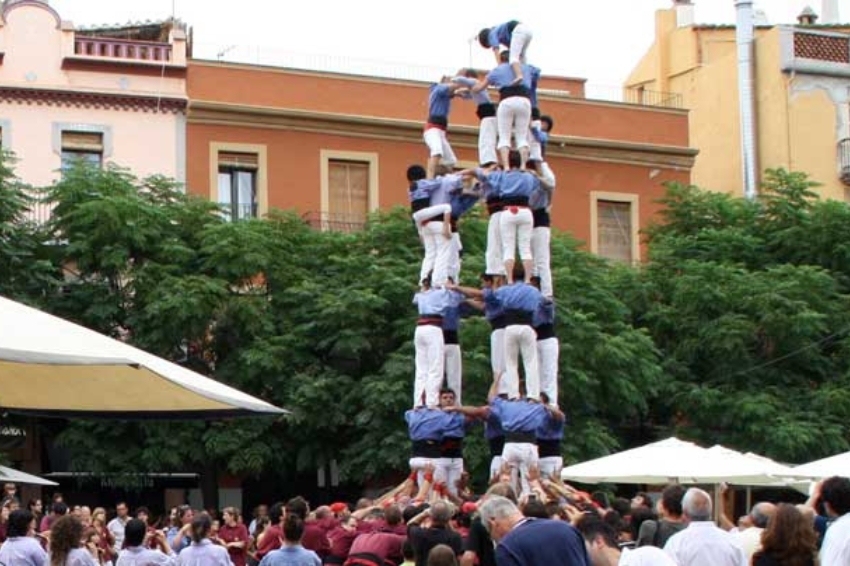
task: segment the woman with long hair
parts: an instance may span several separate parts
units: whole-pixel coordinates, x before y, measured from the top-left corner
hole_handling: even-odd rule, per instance
[[[89,551],[82,547],[84,528],[79,519],[71,515],[64,515],[54,521],[51,527],[49,548],[50,560],[50,566],[98,566]]]
[[[191,544],[182,550],[178,556],[178,565],[183,566],[231,566],[231,562],[227,551],[224,547],[213,544],[209,537],[212,522],[209,516],[204,513],[194,517],[191,523]]]
[[[270,566],[322,566],[322,561],[315,552],[304,548],[301,543],[304,531],[304,521],[298,516],[292,513],[288,513],[284,521],[283,530],[284,535],[281,548],[274,550],[266,555],[260,563]]]
[[[246,566],[247,560],[248,545],[250,539],[247,527],[243,523],[240,519],[240,513],[235,507],[226,507],[223,512],[224,525],[220,526],[219,535],[220,543],[227,549],[231,560],[235,566]]]
[[[779,504],[762,534],[761,540],[762,544],[761,549],[754,554],[752,561],[752,566],[812,566],[816,565],[817,547],[817,535],[810,520],[806,519],[803,515],[794,505],[786,504]]]
[[[103,551],[102,555],[105,561],[109,561],[115,558],[113,550],[115,541],[114,536],[107,526],[107,516],[105,508],[101,507],[96,507],[92,512],[92,527],[97,531],[99,539],[98,546]]]

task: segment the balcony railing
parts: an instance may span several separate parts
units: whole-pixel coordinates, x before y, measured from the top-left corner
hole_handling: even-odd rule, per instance
[[[850,186],[850,138],[845,138],[838,142],[838,147],[840,170],[840,178],[845,185]]]
[[[683,108],[683,99],[681,94],[643,89],[644,88],[608,86],[589,84],[586,87],[585,98],[593,100],[600,100],[630,104],[678,109]]]
[[[113,38],[76,36],[75,41],[75,55],[83,56],[108,58],[137,61],[162,62],[170,62],[172,58],[172,46],[168,43],[164,43],[136,40],[125,40]]]
[[[312,228],[324,231],[332,231],[350,233],[363,230],[366,224],[366,219],[365,215],[351,214],[334,214],[325,212],[313,211],[305,213],[300,217]]]
[[[222,217],[228,221],[235,221],[256,218],[258,217],[258,208],[257,203],[218,203],[222,210]]]

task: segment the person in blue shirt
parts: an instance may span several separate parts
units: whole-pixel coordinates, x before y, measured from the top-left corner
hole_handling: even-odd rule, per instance
[[[456,291],[450,291],[448,295],[448,303],[444,311],[442,328],[444,344],[444,367],[447,387],[455,393],[457,402],[460,402],[462,391],[462,356],[459,339],[460,318],[467,315],[470,308],[466,303],[464,295]]]
[[[412,472],[416,472],[418,485],[423,485],[426,467],[433,466],[441,456],[441,442],[446,422],[446,413],[438,408],[431,408],[420,406],[405,412],[405,420],[408,426],[408,432],[412,447],[409,465]]]
[[[553,300],[544,296],[533,318],[533,325],[537,340],[537,348],[541,395],[545,393],[556,407],[558,404],[558,376],[559,342],[554,330],[555,308]],[[531,283],[536,288],[540,289],[540,277],[534,276]]]
[[[512,136],[521,157],[521,166],[524,170],[530,152],[529,135],[531,119],[531,77],[532,73],[528,65],[519,65],[526,70],[525,77],[516,82],[513,77],[512,67],[504,61],[492,70],[470,90],[474,93],[480,92],[491,85],[499,89],[500,101],[496,112],[498,135],[497,148],[502,168],[508,169],[508,153],[511,148]]]
[[[445,353],[442,327],[445,313],[452,301],[452,293],[448,289],[432,287],[430,278],[426,277],[422,282],[421,290],[413,297],[413,303],[417,305],[419,315],[414,335],[415,357],[415,375],[413,395],[413,407],[424,405],[435,408],[438,404],[438,395],[443,382]]]
[[[500,58],[500,46],[508,47],[508,61],[512,67],[514,76],[517,83],[523,81],[524,74],[521,64],[527,63],[527,50],[533,36],[532,31],[529,26],[514,20],[496,26],[482,29],[478,35],[479,42],[482,47],[492,49],[498,62]]]
[[[485,290],[483,294],[485,304],[503,308],[506,321],[504,335],[505,373],[509,398],[514,399],[520,396],[518,363],[521,354],[525,373],[525,386],[527,397],[539,400],[540,389],[539,371],[537,353],[537,337],[532,325],[534,317],[543,299],[539,290],[528,284],[521,282],[525,275],[521,264],[514,267],[514,278],[520,282],[506,285],[495,290]]]
[[[564,435],[565,417],[564,413],[557,408],[557,403],[552,403],[549,396],[545,392],[541,392],[541,403],[550,408],[543,423],[537,430],[538,464],[541,477],[550,478],[554,481],[560,481],[560,473],[563,466],[563,460],[561,450],[561,443]]]
[[[441,245],[445,246],[450,238],[450,221],[451,205],[446,203],[431,207],[432,194],[440,187],[441,181],[437,179],[427,179],[426,170],[420,165],[411,165],[407,171],[407,179],[409,183],[409,197],[413,221],[424,249],[424,253],[419,276],[420,281],[424,280],[434,269],[437,255]]]
[[[464,87],[451,82],[451,77],[445,76],[440,83],[431,84],[428,97],[429,112],[423,135],[424,140],[429,150],[429,158],[427,168],[427,179],[435,178],[437,165],[441,163],[450,167],[455,164],[457,160],[452,148],[447,139],[448,119],[451,107],[451,99]]]
[[[453,281],[459,281],[460,276],[463,247],[459,229],[459,220],[476,205],[481,198],[480,182],[475,185],[467,190],[462,184],[460,189],[452,193],[450,203],[450,236],[451,240],[450,245],[447,269],[449,278]]]
[[[470,92],[467,96],[476,104],[476,114],[479,119],[479,131],[478,144],[479,166],[486,167],[496,164],[498,160],[497,147],[498,130],[496,117],[497,111],[496,105],[492,101],[486,89],[474,93]],[[473,88],[479,80],[479,73],[473,69],[466,69],[462,76],[456,77],[452,81],[469,89]]]
[[[458,405],[455,392],[450,388],[445,388],[440,391],[440,407],[443,411],[445,416],[442,433],[440,450],[442,454],[436,463],[435,480],[445,483],[448,490],[452,495],[457,496],[458,492],[457,484],[464,472],[463,453],[463,443],[469,422],[465,416],[458,412],[453,412],[449,409]]]
[[[554,294],[551,271],[551,253],[550,248],[551,234],[550,227],[551,223],[550,212],[556,181],[555,175],[547,163],[533,160],[529,162],[531,170],[539,175],[540,182],[529,199],[529,204],[532,214],[532,221],[531,248],[533,259],[533,275],[539,277],[540,283],[539,288],[544,296],[551,298]]]
[[[528,282],[533,272],[533,256],[531,242],[533,227],[533,215],[529,206],[530,197],[540,185],[540,179],[532,172],[521,170],[519,153],[511,151],[508,158],[509,169],[502,171],[486,171],[479,169],[464,172],[474,174],[481,180],[487,182],[498,194],[503,208],[499,221],[499,228],[504,268],[509,283],[513,282],[513,268],[516,260],[517,246]]]

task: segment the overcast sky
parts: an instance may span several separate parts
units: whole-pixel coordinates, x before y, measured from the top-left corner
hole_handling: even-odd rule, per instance
[[[195,56],[257,63],[371,73],[430,80],[444,71],[472,64],[479,67],[489,66],[493,56],[469,40],[483,27],[516,18],[531,26],[534,37],[528,52],[530,61],[543,69],[544,73],[587,78],[596,87],[616,89],[653,41],[655,9],[669,7],[673,0],[420,0],[228,0],[50,0],[50,4],[66,19],[80,27],[169,17],[173,11],[194,29]],[[807,4],[820,13],[822,0],[756,0],[756,8],[764,10],[771,23],[791,23]],[[735,17],[733,0],[695,0],[697,23],[733,23]],[[838,0],[842,19],[850,22],[850,0]]]

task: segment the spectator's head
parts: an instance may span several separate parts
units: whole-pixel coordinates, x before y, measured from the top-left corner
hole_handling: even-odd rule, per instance
[[[192,524],[195,516],[194,511],[189,505],[180,505],[177,510],[177,514],[181,525]]]
[[[302,497],[298,496],[289,500],[286,505],[286,515],[297,515],[302,521],[306,520],[307,516],[309,513],[309,506],[306,500]]]
[[[53,503],[52,508],[52,512],[54,516],[58,517],[66,515],[68,512],[68,506],[61,500]]]
[[[812,521],[804,516],[793,504],[779,504],[776,508],[765,529],[761,536],[761,552],[786,558],[789,563],[811,563],[811,559],[817,551],[817,536]],[[792,561],[799,556],[799,562]]]
[[[672,484],[665,487],[662,493],[661,499],[659,501],[659,514],[666,517],[676,519],[680,518],[683,512],[682,503],[685,493],[684,488],[680,485],[676,484]]]
[[[205,513],[200,513],[191,520],[191,538],[194,543],[198,543],[209,536],[212,526],[212,521],[209,515]]]
[[[646,507],[632,508],[632,513],[628,524],[630,529],[631,540],[637,541],[642,523],[648,520],[654,521],[657,520],[657,516],[654,511]]]
[[[223,509],[223,517],[225,524],[229,526],[233,526],[238,523],[240,518],[240,514],[239,510],[234,507],[227,507]]]
[[[254,518],[267,517],[269,513],[269,509],[268,505],[260,504],[254,510],[254,515],[253,513]]]
[[[10,512],[7,524],[7,537],[20,537],[27,536],[31,528],[35,529],[34,522],[35,519],[33,513],[28,510],[21,509]]]
[[[502,482],[500,482],[491,486],[485,494],[485,498],[493,495],[505,498],[515,503],[518,501],[514,490],[510,484]]]
[[[641,507],[652,508],[652,500],[650,496],[645,492],[638,492],[632,499],[630,503],[632,508],[633,509]]]
[[[355,510],[359,510],[367,508],[373,505],[373,501],[369,498],[363,497],[357,500],[355,507]]]
[[[284,521],[283,528],[284,538],[287,543],[297,544],[301,542],[304,530],[304,520],[299,515],[292,513],[288,513]]]
[[[52,564],[65,564],[69,554],[72,550],[80,547],[83,539],[83,534],[84,528],[81,522],[75,516],[65,514],[54,521],[50,530],[50,537],[49,548]]]
[[[415,554],[414,549],[412,545],[409,540],[410,539],[405,539],[402,548],[402,554],[405,562],[412,562],[415,558]]]
[[[629,500],[624,498],[615,498],[611,503],[611,508],[618,513],[623,518],[630,516],[632,508],[631,504]]]
[[[143,544],[147,529],[147,523],[139,518],[129,520],[125,526],[124,530],[125,536],[125,543],[127,547],[138,547]]]
[[[526,517],[546,519],[550,518],[547,510],[546,505],[536,498],[533,499],[529,499],[522,507],[522,514]]]
[[[116,509],[116,513],[119,519],[125,519],[128,515],[129,510],[126,502],[117,502]]]
[[[438,544],[429,551],[426,563],[429,566],[457,566],[458,564],[457,558],[453,549],[449,546],[445,544]]]
[[[823,480],[821,488],[821,493],[820,500],[823,502],[826,512],[829,516],[836,517],[844,515],[850,512],[850,479],[836,476]]]
[[[28,510],[32,512],[35,515],[40,515],[43,510],[43,506],[42,501],[39,497],[35,499],[30,499],[28,503]]]
[[[593,566],[603,566],[609,564],[616,564],[620,553],[617,541],[617,534],[615,529],[596,515],[583,515],[576,526],[584,538],[590,559]]]
[[[285,504],[281,502],[276,502],[278,503],[273,504],[269,511],[268,517],[271,525],[276,525],[280,524],[283,517],[285,513]]]
[[[396,506],[391,506],[386,508],[384,512],[384,519],[388,526],[392,527],[397,526],[403,524],[403,516],[401,510]]]
[[[478,40],[480,44],[483,48],[490,48],[496,46],[491,46],[489,40],[490,28],[484,28],[479,31]]]
[[[453,510],[447,502],[439,500],[434,502],[430,509],[430,514],[429,512],[432,527],[439,528],[447,528],[453,514]]]
[[[147,525],[149,521],[150,517],[150,512],[148,508],[144,506],[141,506],[136,509],[135,518],[141,520]]]
[[[591,494],[591,500],[598,506],[602,509],[611,509],[611,504],[607,493],[600,491],[596,491]]]
[[[494,541],[498,542],[509,532],[518,521],[522,519],[522,515],[515,503],[504,497],[495,496],[489,496],[479,508],[479,513],[483,524]]]
[[[712,514],[712,503],[711,498],[708,493],[698,488],[689,488],[686,492],[682,501],[683,514],[690,522],[707,521],[711,520]]]
[[[767,527],[768,523],[775,511],[776,507],[773,503],[765,502],[761,502],[754,505],[751,510],[750,515],[751,522],[754,527],[763,529]]]
[[[3,492],[3,498],[17,498],[17,488],[15,484],[10,482],[6,482],[8,483],[4,483]]]

